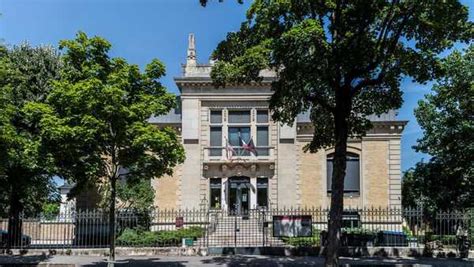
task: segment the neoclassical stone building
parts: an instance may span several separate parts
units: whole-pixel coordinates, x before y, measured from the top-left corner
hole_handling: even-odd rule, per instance
[[[176,77],[175,81],[180,91],[180,108],[160,117],[153,118],[149,121],[159,127],[171,126],[180,132],[186,155],[186,161],[176,168],[173,176],[153,180],[153,185],[156,191],[155,203],[157,207],[170,209],[197,208],[223,209],[238,213],[261,207],[328,207],[330,202],[330,177],[332,170],[332,149],[321,150],[316,153],[305,153],[302,148],[312,140],[312,128],[308,114],[300,114],[292,127],[272,121],[268,108],[268,101],[272,94],[270,86],[274,76],[272,72],[262,72],[264,78],[262,83],[249,84],[216,89],[212,85],[210,74],[212,64],[197,64],[194,36],[190,35],[186,62],[183,66],[183,73],[181,77]],[[406,121],[397,120],[395,111],[381,116],[371,116],[374,128],[362,138],[350,140],[348,146],[348,164],[345,185],[345,205],[355,207],[371,206],[396,207],[401,206],[401,175],[400,140]],[[251,140],[256,147],[256,151],[249,151],[242,147]]]

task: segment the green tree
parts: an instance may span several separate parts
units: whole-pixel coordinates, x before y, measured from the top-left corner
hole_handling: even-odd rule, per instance
[[[145,180],[133,181],[128,180],[118,184],[117,190],[117,198],[121,201],[120,208],[126,210],[131,210],[141,212],[146,212],[150,211],[153,207],[154,201],[154,191],[149,180]]]
[[[0,188],[0,216],[8,215],[9,220],[8,229],[8,246],[19,244],[22,228],[20,217],[22,213],[26,215],[33,215],[39,213],[42,205],[48,198],[50,194],[54,189],[54,185],[52,181],[53,165],[42,145],[42,139],[39,133],[39,126],[37,121],[31,120],[27,108],[30,103],[42,103],[51,89],[51,81],[58,77],[60,68],[59,54],[53,48],[44,46],[32,47],[26,43],[9,49],[0,47]],[[9,212],[6,214],[2,214],[4,210]]]
[[[121,211],[129,214],[133,213],[136,223],[135,228],[147,231],[150,229],[152,219],[151,212],[153,210],[154,198],[155,197],[154,190],[151,184],[150,180],[142,180],[135,181],[127,179],[119,183],[117,187],[117,196],[120,202],[119,207]],[[126,225],[129,227],[132,225]]]
[[[176,165],[184,161],[184,150],[176,132],[170,128],[158,128],[148,123],[149,116],[166,114],[175,104],[175,96],[167,91],[158,80],[165,74],[165,66],[156,59],[151,61],[142,73],[137,65],[128,64],[123,58],[110,58],[108,53],[112,45],[102,37],[88,37],[84,32],[79,32],[74,40],[65,40],[60,42],[60,49],[64,50],[63,61],[64,66],[60,80],[56,82],[48,98],[47,105],[36,105],[30,107],[32,111],[41,114],[42,137],[53,155],[61,177],[80,185],[94,183],[106,183],[109,190],[109,215],[110,257],[114,261],[115,230],[116,190],[117,180],[126,175],[130,180],[145,180],[171,173]],[[129,171],[120,173],[121,167]]]
[[[48,201],[50,202],[45,202],[42,206],[42,216],[47,219],[53,219],[59,214],[60,210],[60,205],[59,201],[53,200]]]
[[[400,81],[403,76],[409,76],[418,82],[425,82],[439,74],[439,53],[452,46],[454,42],[472,40],[472,23],[468,21],[468,8],[454,0],[444,1],[376,1],[356,0],[352,1],[336,0],[255,0],[247,12],[247,20],[241,24],[240,31],[228,33],[227,38],[219,44],[212,56],[217,60],[211,75],[216,86],[224,86],[228,83],[246,83],[263,79],[259,74],[262,69],[271,69],[277,72],[277,79],[272,83],[273,95],[270,102],[274,120],[291,124],[299,113],[309,110],[314,129],[314,139],[305,149],[314,152],[321,148],[335,146],[329,231],[329,243],[326,253],[326,266],[337,266],[337,254],[340,244],[343,203],[343,188],[346,165],[347,138],[364,135],[371,126],[367,116],[371,114],[381,114],[402,105],[402,93],[400,89]]]
[[[454,52],[443,61],[442,68],[445,74],[432,88],[432,94],[426,95],[415,110],[415,116],[423,131],[423,136],[415,147],[417,151],[429,154],[433,157],[426,163],[421,162],[405,175],[403,182],[403,201],[407,205],[423,204],[428,210],[444,209],[459,209],[473,207],[474,203],[474,144],[472,140],[474,140],[474,45],[470,45],[463,54],[458,51]]]

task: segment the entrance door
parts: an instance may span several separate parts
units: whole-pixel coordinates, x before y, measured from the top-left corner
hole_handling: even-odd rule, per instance
[[[236,216],[248,214],[249,209],[250,205],[250,178],[246,177],[230,177],[229,180],[229,192],[228,196],[229,210],[230,215],[236,215]]]

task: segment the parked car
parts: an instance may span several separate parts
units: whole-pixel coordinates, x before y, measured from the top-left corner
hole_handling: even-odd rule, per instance
[[[8,238],[8,232],[0,229],[0,247],[4,248],[5,247],[7,246]],[[17,244],[13,245],[16,247],[20,247],[18,246],[25,247],[29,247],[31,244],[31,237],[27,235],[22,235],[21,240],[21,245]]]

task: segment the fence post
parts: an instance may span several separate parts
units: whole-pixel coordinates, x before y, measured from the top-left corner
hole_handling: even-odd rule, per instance
[[[213,228],[214,226],[210,224],[215,222],[210,218],[212,216],[209,208],[206,213],[206,217],[207,223],[205,227],[206,230],[205,231],[206,238],[205,240],[207,249],[209,246],[209,237],[212,226]]]
[[[423,205],[420,206],[417,206],[417,210],[418,208],[419,212],[416,212],[419,214],[420,226],[420,232],[423,236],[423,240],[422,241],[424,245],[426,242],[426,231],[424,223],[426,222],[424,222]]]
[[[472,207],[468,209],[469,224],[469,228],[468,232],[469,240],[473,240],[474,238],[474,207]]]
[[[259,211],[259,216],[261,217],[259,221],[261,222],[262,230],[262,246],[265,247],[265,238],[266,234],[265,223],[265,211],[263,210],[261,211]]]

